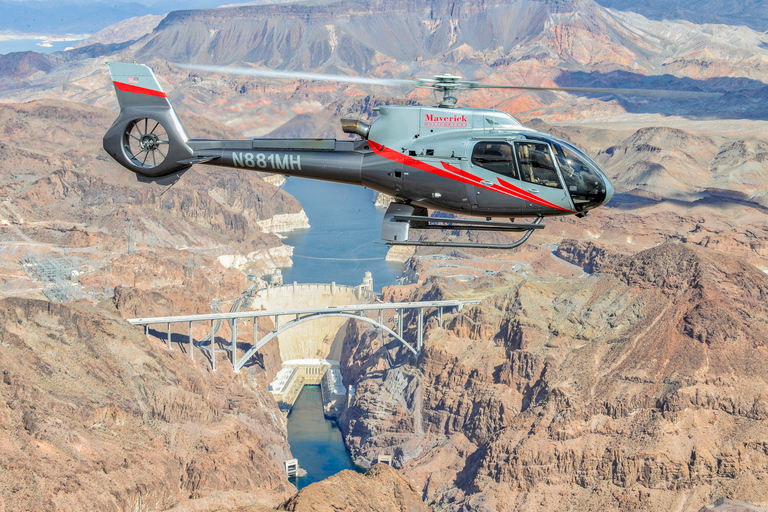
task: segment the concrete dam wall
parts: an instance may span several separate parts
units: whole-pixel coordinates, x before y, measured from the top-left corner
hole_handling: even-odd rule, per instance
[[[320,384],[322,388],[324,414],[334,418],[345,405],[346,389],[342,381],[338,362],[341,358],[342,345],[349,319],[337,317],[319,317],[298,324],[281,333],[277,338],[282,366],[269,388],[282,410],[287,414],[305,384]],[[258,290],[248,308],[254,310],[284,310],[317,307],[338,306],[371,303],[376,297],[370,272],[366,272],[363,283],[357,286],[341,286],[334,284],[301,284],[295,283],[287,285],[278,284]],[[284,315],[275,320],[282,326],[294,320],[292,316]]]
[[[264,309],[273,310],[370,303],[377,296],[373,291],[373,281],[368,271],[362,284],[357,286],[347,286],[332,284],[294,284],[271,286],[259,290],[251,302],[249,309],[256,310]],[[348,319],[335,317],[316,319],[302,323],[278,335],[279,348],[282,361],[305,359],[322,359],[341,360],[341,345]],[[287,316],[279,317],[279,321],[282,326],[293,319]]]

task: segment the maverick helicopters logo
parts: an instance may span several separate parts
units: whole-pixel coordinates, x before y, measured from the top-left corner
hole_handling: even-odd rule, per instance
[[[456,128],[468,128],[468,122],[466,116],[462,115],[440,116],[432,114],[425,114],[424,127]]]

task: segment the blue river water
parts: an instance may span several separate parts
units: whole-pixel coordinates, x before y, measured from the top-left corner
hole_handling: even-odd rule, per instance
[[[384,261],[389,246],[378,244],[381,240],[381,230],[385,210],[374,206],[374,191],[360,187],[300,178],[289,178],[283,188],[299,200],[308,216],[311,228],[292,232],[283,242],[294,247],[293,267],[282,269],[284,283],[332,283],[355,286],[361,284],[366,271],[372,271],[375,291],[380,291],[382,286],[395,284],[398,276],[402,273],[403,264]]]
[[[320,386],[304,386],[288,417],[288,441],[294,456],[298,459],[300,467],[307,471],[307,476],[296,478],[291,478],[291,482],[300,489],[308,485],[333,475],[345,469],[350,469],[362,472],[361,468],[355,465],[343,442],[341,433],[335,422],[325,419],[322,410],[322,400]]]
[[[308,216],[311,228],[292,232],[283,242],[294,247],[293,267],[282,269],[284,282],[317,283],[335,283],[355,286],[361,284],[366,271],[372,272],[375,290],[380,291],[381,287],[395,283],[403,268],[402,264],[385,262],[388,246],[373,243],[380,240],[384,209],[374,207],[374,192],[361,187],[290,177],[283,188],[299,200]],[[336,422],[326,420],[323,414],[321,392],[319,386],[305,386],[288,417],[288,441],[294,456],[298,459],[300,467],[309,473],[304,477],[291,479],[298,489],[333,475],[344,469],[360,470],[354,463],[344,444]]]

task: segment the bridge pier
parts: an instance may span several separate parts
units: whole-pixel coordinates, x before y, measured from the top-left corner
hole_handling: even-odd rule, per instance
[[[193,336],[192,321],[189,321],[188,325],[189,333],[189,347],[190,357],[193,362],[194,360],[194,349]]]
[[[215,373],[216,369],[215,345],[215,338],[214,321],[215,320],[211,319],[210,350],[211,357],[212,363],[212,369]]]
[[[231,329],[230,338],[231,362],[234,368],[236,364],[237,356],[237,321],[233,319],[230,323],[230,331]]]
[[[421,352],[423,344],[423,308],[418,308],[418,316],[417,339],[417,357]]]

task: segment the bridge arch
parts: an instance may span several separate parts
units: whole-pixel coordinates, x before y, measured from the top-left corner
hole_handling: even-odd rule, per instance
[[[417,350],[397,333],[385,325],[364,315],[359,315],[340,311],[338,312],[323,312],[315,313],[300,317],[290,321],[282,325],[262,338],[253,346],[239,359],[235,365],[235,371],[239,372],[249,359],[255,355],[258,350],[280,334],[302,323],[320,318],[331,317],[340,317],[367,322],[383,330],[399,341],[415,355],[418,356]]]

